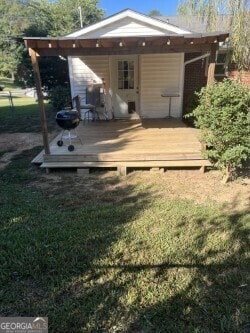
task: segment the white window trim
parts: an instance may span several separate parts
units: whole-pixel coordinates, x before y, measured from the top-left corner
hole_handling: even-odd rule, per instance
[[[227,54],[228,52],[228,50],[223,49],[219,49],[221,50],[216,51],[216,57],[215,68],[217,64],[218,65],[224,65],[224,74],[218,74],[214,73],[214,77],[225,77],[227,76],[226,72],[227,74],[227,59],[225,59],[225,62],[221,63],[217,63],[217,59],[219,54]],[[205,73],[206,78],[208,74],[209,61],[209,57],[206,58]]]

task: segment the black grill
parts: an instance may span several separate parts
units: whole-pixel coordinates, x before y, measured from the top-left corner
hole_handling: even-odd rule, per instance
[[[58,125],[65,130],[69,130],[74,129],[79,125],[80,121],[79,113],[76,111],[66,111],[65,110],[57,112],[56,116],[56,120]]]
[[[69,139],[69,143],[68,150],[70,151],[74,151],[74,147],[71,143],[71,139],[75,138],[78,136],[75,134],[71,134],[71,132],[70,131],[75,129],[79,124],[80,123],[80,119],[79,112],[75,110],[63,110],[56,113],[56,121],[59,126],[63,129],[63,132],[61,138],[57,143],[59,147],[63,146],[63,143],[62,139],[64,138]],[[66,130],[68,131],[68,135],[63,135]]]

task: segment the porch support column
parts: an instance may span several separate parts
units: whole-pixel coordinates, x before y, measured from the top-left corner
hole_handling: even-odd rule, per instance
[[[215,43],[211,44],[211,49],[209,61],[208,73],[207,80],[207,85],[211,84],[214,80],[215,65],[216,59],[216,52],[218,47],[218,43]]]
[[[34,73],[35,82],[36,86],[38,101],[38,102],[40,117],[42,131],[44,150],[45,150],[45,154],[50,154],[50,151],[48,137],[48,132],[47,121],[45,111],[44,100],[42,91],[41,80],[38,62],[37,56],[35,51],[31,48],[29,50]]]

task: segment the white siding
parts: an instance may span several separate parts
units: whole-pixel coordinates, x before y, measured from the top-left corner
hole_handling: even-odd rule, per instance
[[[169,108],[169,97],[161,97],[161,93],[179,93],[181,97],[172,97],[171,106],[171,117],[180,117],[182,108],[183,86],[183,64],[184,58],[182,53],[161,54],[140,55],[139,68],[140,106],[138,109],[142,118],[163,118],[168,116]],[[97,83],[102,83],[102,78],[104,78],[108,86],[112,88],[114,82],[110,82],[110,63],[109,56],[87,56],[83,57],[69,57],[69,67],[72,97],[79,94],[83,103],[86,101],[86,91],[89,81],[93,80]]]
[[[101,37],[100,33],[104,32],[109,32],[114,30],[120,27],[121,25],[133,23],[135,22],[140,25],[141,33],[145,36],[145,31],[142,31],[141,26],[145,30],[150,29],[147,33],[151,33],[155,34],[155,31],[159,32],[163,32],[168,35],[170,32],[174,34],[184,34],[191,33],[190,31],[184,30],[176,26],[148,16],[135,12],[128,9],[123,11],[109,17],[101,21],[79,30],[66,36],[68,37],[73,37],[86,36],[94,31],[94,35],[88,35],[97,37],[95,36]],[[129,26],[128,30],[132,29]],[[96,33],[98,30],[99,34]]]
[[[118,37],[127,36],[125,37],[134,36],[159,36],[169,34],[174,34],[171,32],[145,24],[144,24],[131,18],[124,18],[124,19],[101,28],[91,32],[84,34],[84,38],[91,38],[114,37]]]
[[[85,57],[69,57],[69,69],[71,85],[71,91],[72,97],[79,95],[84,103],[86,100],[86,89],[88,85],[88,82],[93,80],[97,83],[102,83],[102,79],[103,77],[109,86],[109,56],[87,56]]]
[[[179,93],[181,97],[172,97],[171,104],[171,117],[181,117],[182,99],[183,90],[182,89],[183,53],[173,53],[169,54],[142,55],[140,63],[141,73],[140,71],[141,83],[140,95],[141,99],[141,116],[144,118],[162,118],[168,116],[169,106],[169,97],[161,97],[161,94],[168,93]]]

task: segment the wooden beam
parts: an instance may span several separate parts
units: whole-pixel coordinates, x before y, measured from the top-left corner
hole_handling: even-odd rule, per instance
[[[40,48],[38,47],[34,50],[41,56],[60,56],[58,55],[67,56],[73,56],[96,55],[121,55],[144,54],[152,54],[175,53],[183,52],[190,53],[200,53],[209,52],[211,48],[209,44],[172,45],[167,45],[161,46],[153,44],[149,46],[141,47],[136,46],[127,48],[125,47],[112,47],[112,44],[107,44],[106,43],[107,47],[98,47],[88,48],[90,47],[82,48],[62,48],[58,49],[54,48]]]
[[[215,43],[211,44],[210,56],[209,61],[208,73],[207,80],[207,85],[211,84],[214,80],[215,65],[216,59],[216,52],[218,48],[218,43]]]
[[[45,154],[50,154],[50,151],[48,137],[48,132],[46,116],[45,112],[44,101],[42,90],[40,73],[39,68],[37,57],[35,50],[31,49],[29,49],[33,68],[35,81],[38,99],[38,103],[40,115],[41,124],[42,130],[43,142],[44,146]]]

